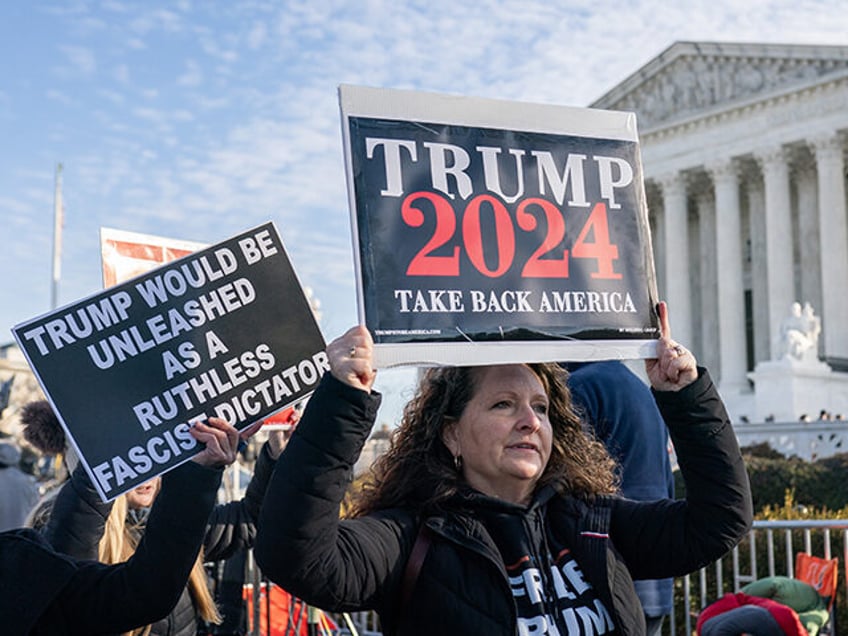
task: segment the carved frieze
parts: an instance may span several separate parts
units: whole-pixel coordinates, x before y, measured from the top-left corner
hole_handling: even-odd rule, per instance
[[[746,55],[703,53],[709,46],[679,43],[596,102],[594,107],[637,112],[640,128],[644,130],[662,123],[691,117],[701,112],[711,111],[721,105],[730,105],[795,87],[809,86],[829,75],[844,74],[848,69],[848,47],[841,47],[833,57],[811,55],[807,57],[800,56],[788,46],[786,57],[781,57],[771,50],[768,55],[752,56],[753,51],[746,51]],[[675,46],[679,48],[675,55]]]

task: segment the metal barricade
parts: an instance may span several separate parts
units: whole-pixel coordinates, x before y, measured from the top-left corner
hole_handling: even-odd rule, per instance
[[[848,560],[848,520],[806,520],[802,521],[755,521],[751,531],[728,555],[693,574],[675,580],[675,610],[664,633],[675,635],[692,635],[697,615],[702,609],[728,592],[738,592],[746,584],[760,578],[779,575],[793,577],[796,552],[803,552],[828,559],[841,551],[840,576],[844,577],[844,569]]]
[[[728,592],[738,592],[746,584],[762,577],[780,575],[794,577],[795,556],[798,551],[829,559],[835,554],[841,554],[840,576],[845,579],[845,568],[848,563],[848,520],[801,520],[795,521],[755,521],[751,531],[729,554],[697,572],[675,580],[674,612],[664,626],[663,633],[673,636],[692,635],[699,611]],[[358,612],[353,614],[335,616],[337,625],[334,636],[380,636],[378,617],[374,612]],[[256,594],[252,608],[251,624],[256,627],[249,632],[249,636],[267,636],[260,633],[259,606],[260,575],[251,557],[249,558],[246,580],[253,584],[251,593]],[[238,499],[243,493],[243,485],[236,482],[226,500]],[[321,632],[310,628],[310,635]],[[234,467],[233,476],[238,474]]]
[[[779,575],[794,577],[795,556],[799,551],[828,559],[840,554],[840,577],[844,578],[845,566],[848,561],[848,520],[805,520],[801,521],[755,521],[749,534],[726,556],[694,573],[675,580],[675,610],[664,626],[663,633],[675,636],[692,635],[699,611],[728,592],[738,592],[746,584],[761,578]],[[347,616],[339,615],[337,634],[348,636],[379,636],[379,624],[374,612],[359,612]],[[250,631],[251,636],[266,636],[258,631]]]

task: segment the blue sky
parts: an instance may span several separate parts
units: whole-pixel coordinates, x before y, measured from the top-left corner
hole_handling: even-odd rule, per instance
[[[454,0],[266,1],[223,1],[15,0],[0,3],[0,235],[0,343],[12,342],[11,326],[50,310],[54,168],[63,163],[65,219],[59,305],[96,293],[101,284],[98,244],[100,226],[213,243],[270,220],[276,222],[300,278],[322,303],[322,331],[329,341],[357,321],[357,311],[337,96],[339,83],[422,90],[585,107],[677,40],[848,44],[848,14],[838,0],[724,0],[698,1],[520,0],[460,2]],[[389,403],[404,397],[410,371],[380,372]]]

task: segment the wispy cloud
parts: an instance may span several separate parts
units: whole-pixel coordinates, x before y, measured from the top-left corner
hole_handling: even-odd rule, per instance
[[[127,101],[125,95],[116,91],[108,89],[100,89],[96,92],[104,99],[109,101],[116,106],[123,106]]]
[[[199,87],[203,82],[203,73],[199,64],[195,61],[190,59],[185,61],[184,70],[182,74],[177,79],[177,83],[182,86],[193,87]]]
[[[252,50],[258,50],[267,41],[268,35],[268,27],[266,23],[262,22],[256,22],[250,29],[247,35],[246,42],[247,47]]]
[[[125,64],[119,64],[115,67],[113,75],[116,81],[122,84],[129,84],[130,78],[129,67]]]
[[[97,69],[96,57],[90,49],[81,46],[65,45],[58,48],[63,54],[66,62],[70,64],[72,69],[83,75],[92,75]]]
[[[54,89],[46,89],[45,95],[49,100],[57,102],[65,106],[69,106],[75,104],[75,100],[65,93],[61,91]]]
[[[166,9],[149,8],[149,5],[141,5],[145,6],[144,13],[138,15],[130,21],[130,26],[131,30],[138,35],[146,35],[156,31],[162,31],[170,33],[177,33],[183,31],[186,27],[186,22],[181,12],[177,12]]]

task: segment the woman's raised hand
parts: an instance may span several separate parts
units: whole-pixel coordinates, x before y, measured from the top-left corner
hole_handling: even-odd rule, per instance
[[[658,305],[658,312],[660,321],[661,337],[657,343],[657,358],[645,360],[647,374],[653,389],[661,391],[678,391],[697,379],[698,373],[694,355],[684,347],[672,340],[666,303],[661,301]]]
[[[370,392],[377,372],[372,367],[373,341],[370,333],[366,327],[361,324],[350,329],[344,334],[330,343],[327,347],[327,352],[331,373],[337,379],[355,388]]]

